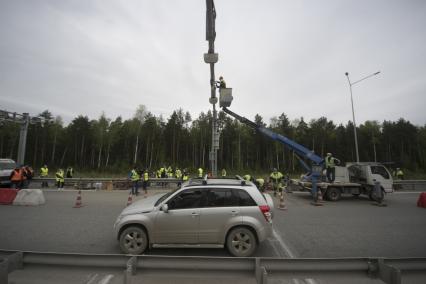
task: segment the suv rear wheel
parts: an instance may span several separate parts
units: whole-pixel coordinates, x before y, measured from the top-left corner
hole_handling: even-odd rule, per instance
[[[121,233],[119,241],[121,250],[125,253],[135,255],[142,254],[146,249],[148,245],[148,240],[146,232],[142,228],[135,226],[130,226]]]
[[[231,230],[227,237],[226,244],[228,250],[233,256],[240,257],[247,257],[253,254],[257,247],[257,243],[255,235],[249,229],[242,227],[238,227]]]

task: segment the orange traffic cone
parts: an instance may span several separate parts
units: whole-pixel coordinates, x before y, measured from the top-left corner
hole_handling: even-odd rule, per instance
[[[130,192],[128,199],[126,207],[127,206],[128,206],[132,204],[132,194]]]
[[[278,209],[283,210],[287,210],[287,208],[284,201],[284,197],[282,191],[280,194],[280,201]]]
[[[76,202],[74,206],[72,207],[74,208],[78,208],[83,207],[82,203],[81,190],[79,190],[78,193],[76,200]]]

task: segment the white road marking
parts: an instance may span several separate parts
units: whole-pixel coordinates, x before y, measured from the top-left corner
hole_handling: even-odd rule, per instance
[[[115,275],[110,274],[108,275],[107,275],[101,279],[98,283],[99,284],[108,284],[114,276]]]
[[[89,280],[85,283],[88,284],[93,284],[96,279],[98,276],[98,274],[93,274],[95,275],[89,275]]]
[[[273,228],[273,234],[274,238],[278,241],[281,246],[281,248],[289,257],[290,258],[295,258],[296,256],[296,254],[292,252],[288,245],[287,245],[278,233]],[[280,254],[281,253],[276,251],[276,252],[279,256]]]
[[[273,228],[273,235],[280,245],[280,250],[284,251],[286,255],[288,255],[289,258],[295,258],[297,257],[295,252],[292,251],[279,234]],[[308,284],[316,284],[318,283],[315,279],[309,278],[302,280],[302,281]],[[298,279],[292,279],[292,282],[296,284],[301,284],[301,281]],[[281,256],[281,254],[274,246],[275,251],[277,254],[277,255]]]

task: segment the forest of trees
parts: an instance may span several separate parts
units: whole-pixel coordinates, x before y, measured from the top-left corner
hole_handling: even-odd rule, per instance
[[[119,116],[113,120],[103,114],[97,119],[91,120],[86,116],[78,116],[65,126],[59,116],[53,115],[47,110],[39,115],[50,121],[42,125],[34,124],[29,126],[27,140],[25,162],[37,169],[45,162],[50,168],[72,166],[77,169],[116,172],[121,173],[127,171],[134,164],[144,168],[155,169],[162,165],[169,165],[192,169],[200,167],[209,169],[209,153],[211,141],[211,112],[202,113],[195,119],[187,112],[181,109],[175,110],[167,119],[152,114],[141,104],[132,119],[124,120]],[[288,173],[300,173],[301,169],[292,152],[281,145],[266,138],[220,111],[219,116],[220,134],[220,149],[218,153],[218,169],[224,168],[232,172],[252,171],[267,172],[274,167]],[[397,121],[367,121],[357,127],[360,160],[388,163],[391,168],[400,167],[415,172],[426,172],[426,126],[416,126],[402,118]],[[313,150],[321,157],[330,151],[343,162],[356,160],[355,156],[353,124],[349,122],[345,125],[338,125],[323,117],[306,122],[302,117],[291,121],[284,113],[277,117],[272,118],[268,125],[259,114],[253,120]],[[3,121],[0,126],[0,157],[16,159],[19,139],[19,124]]]

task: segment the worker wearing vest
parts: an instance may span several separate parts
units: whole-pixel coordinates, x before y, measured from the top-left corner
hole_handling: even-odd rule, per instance
[[[134,195],[138,195],[138,182],[140,179],[140,177],[137,171],[136,167],[134,167],[130,173],[130,178],[132,183],[131,194]]]
[[[148,169],[145,169],[144,173],[143,171],[143,182],[142,186],[146,197],[147,192],[148,193],[147,189],[149,181],[149,173]]]
[[[10,180],[13,187],[14,188],[20,190],[22,187],[24,179],[24,176],[22,168],[18,167],[17,167],[11,172],[10,176]]]
[[[73,169],[72,167],[68,167],[66,173],[66,177],[69,178],[73,178],[73,172],[74,174]]]
[[[396,175],[397,179],[402,180],[404,179],[404,175],[403,171],[399,168],[397,168]]]
[[[254,183],[255,183],[258,189],[262,192],[264,191],[264,184],[265,182],[263,178],[257,178]]]
[[[180,169],[178,168],[176,168],[175,173],[175,178],[178,179],[177,186],[180,187],[181,185],[182,177],[182,173]]]
[[[223,168],[221,172],[221,176],[222,178],[226,178],[227,174],[226,170]]]
[[[34,173],[33,168],[27,165],[21,168],[22,169],[24,180],[23,178],[22,188],[28,188],[29,185],[31,180],[32,180]]]
[[[331,153],[327,153],[327,155],[325,158],[326,171],[326,175],[328,182],[333,183],[335,179],[335,166],[336,164],[340,164],[340,160],[337,159],[333,157]]]
[[[58,169],[58,170],[55,175],[56,179],[57,187],[58,190],[63,190],[64,184],[64,171],[62,169]]]
[[[188,169],[184,169],[182,178],[183,182],[185,182],[189,180],[189,174],[187,170]]]
[[[198,176],[199,178],[203,178],[203,169],[200,167],[198,170]]]
[[[219,79],[219,81],[216,81],[216,87],[220,89],[225,88],[226,88],[226,82],[224,80],[223,76],[220,76]]]
[[[247,181],[252,181],[252,179],[251,175],[247,174],[243,176],[243,179]]]
[[[48,178],[48,169],[47,165],[43,165],[45,166],[41,167],[40,172],[40,177],[43,178]],[[48,187],[48,182],[46,181],[42,181],[41,187],[44,188],[44,187]]]
[[[270,176],[270,180],[272,183],[273,184],[274,196],[276,196],[278,190],[281,194],[282,188],[282,186],[281,181],[283,177],[284,177],[282,173],[280,172],[275,168],[274,167],[273,171]]]

